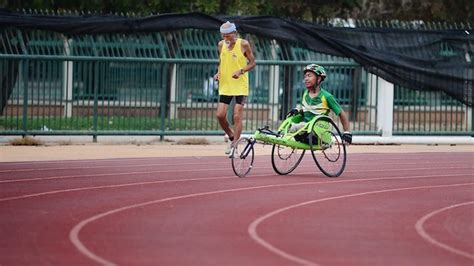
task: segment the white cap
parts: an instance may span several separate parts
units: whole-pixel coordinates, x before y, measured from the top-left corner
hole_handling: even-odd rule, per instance
[[[231,33],[236,31],[236,27],[234,23],[231,23],[228,21],[226,22],[220,26],[220,31],[222,34],[226,34]]]

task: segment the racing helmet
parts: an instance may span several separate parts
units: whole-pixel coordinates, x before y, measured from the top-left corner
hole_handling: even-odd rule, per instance
[[[322,80],[323,82],[326,77],[327,76],[324,67],[321,66],[316,64],[309,64],[304,68],[304,72],[305,74],[308,70],[309,71],[313,72],[316,76],[321,76],[322,78]]]

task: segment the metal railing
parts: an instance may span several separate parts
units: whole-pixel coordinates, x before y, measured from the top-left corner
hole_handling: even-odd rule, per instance
[[[199,30],[189,30],[143,34],[131,34],[87,35],[68,37],[52,32],[3,29],[0,33],[0,135],[155,135],[163,137],[169,135],[208,135],[223,134],[214,116],[217,105],[217,85],[211,79],[217,69],[217,56],[216,45],[220,37],[218,33]],[[257,66],[250,74],[250,93],[244,119],[244,132],[251,132],[264,125],[276,127],[288,110],[300,101],[304,88],[302,81],[302,67],[309,63],[319,63],[325,66],[328,72],[326,88],[333,93],[349,114],[354,133],[381,135],[380,127],[377,123],[379,96],[379,85],[367,71],[350,59],[320,54],[294,44],[284,43],[246,34],[245,38],[251,40],[257,60]],[[472,109],[439,92],[418,92],[395,85],[393,104],[393,135],[473,135]]]
[[[46,58],[8,59],[2,58],[5,67],[14,68],[3,72],[12,74],[5,76],[5,84],[12,84],[12,90],[8,97],[1,95],[5,100],[0,118],[1,134],[36,135],[73,134],[102,135],[125,134],[174,135],[221,134],[220,128],[215,118],[218,96],[217,87],[212,77],[216,71],[217,60],[195,60],[151,59],[144,62],[140,59],[80,58],[67,58],[56,56]],[[244,119],[244,131],[250,132],[264,125],[276,126],[290,108],[298,103],[304,90],[302,83],[302,69],[305,62],[280,62],[262,61],[250,75],[251,88]],[[328,72],[352,80],[352,76],[360,67],[353,63],[327,63]],[[342,78],[333,82],[333,92],[347,109],[353,104],[354,97],[350,96],[352,90],[336,82],[349,82]],[[375,132],[375,125],[365,118],[352,121],[362,130]],[[351,108],[359,113],[366,113],[369,108],[365,101],[358,101],[359,108]],[[361,93],[360,99],[367,99],[365,90],[353,90]]]

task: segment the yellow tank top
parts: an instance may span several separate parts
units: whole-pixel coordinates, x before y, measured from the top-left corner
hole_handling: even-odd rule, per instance
[[[236,71],[238,71],[243,68],[247,65],[247,59],[242,52],[241,45],[242,38],[237,38],[236,42],[232,50],[229,50],[224,43],[220,52],[220,67],[219,71],[220,75],[219,86],[219,95],[227,95],[231,96],[236,95],[241,95],[248,96],[249,89],[248,74],[247,72],[240,76],[236,79],[232,78],[232,74]]]

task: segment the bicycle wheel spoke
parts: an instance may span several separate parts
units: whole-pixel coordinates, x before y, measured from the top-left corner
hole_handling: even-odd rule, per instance
[[[254,143],[253,140],[246,138],[240,138],[234,145],[234,149],[231,157],[232,163],[232,167],[235,174],[240,177],[245,177],[249,173],[252,168],[254,159],[254,151],[253,147]]]
[[[310,139],[311,150],[313,158],[318,168],[328,177],[336,177],[342,174],[344,170],[346,162],[346,152],[344,144],[342,142],[342,135],[336,124],[331,119],[326,121],[329,125],[329,131],[324,132],[320,132],[321,136],[316,133],[317,131],[314,127],[311,133],[312,137]]]
[[[273,168],[277,173],[281,175],[285,175],[291,173],[298,166],[302,159],[304,155],[305,151],[276,144],[274,144],[272,151],[272,164]]]

